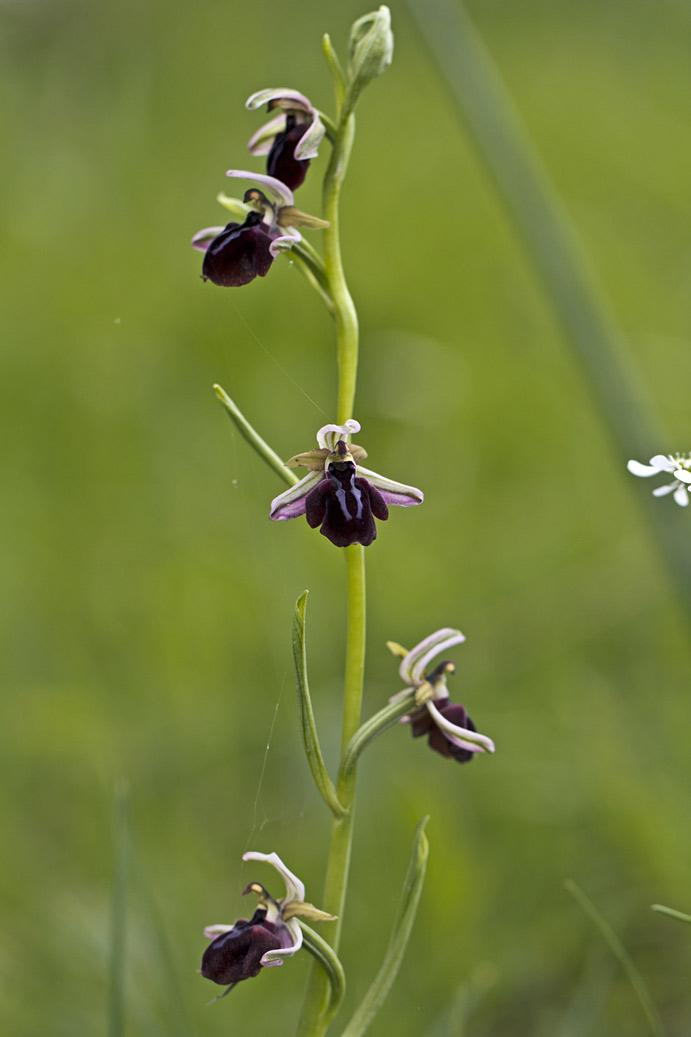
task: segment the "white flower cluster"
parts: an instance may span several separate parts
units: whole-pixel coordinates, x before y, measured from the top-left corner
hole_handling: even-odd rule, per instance
[[[658,487],[652,491],[654,496],[662,496],[672,493],[677,504],[683,507],[689,506],[689,484],[691,484],[691,455],[678,453],[665,455],[659,454],[652,457],[648,465],[632,460],[628,461],[627,468],[632,474],[642,477],[649,477],[662,473],[671,473],[674,477],[673,481]]]

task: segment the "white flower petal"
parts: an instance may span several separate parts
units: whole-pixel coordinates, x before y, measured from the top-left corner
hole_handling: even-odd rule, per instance
[[[245,180],[262,190],[269,193],[279,208],[294,205],[294,197],[292,191],[284,184],[274,177],[241,170],[227,170],[226,176]]]
[[[296,160],[308,160],[318,157],[318,149],[325,134],[326,130],[318,114],[315,113],[314,120],[308,127],[298,143],[294,151],[294,156]]]
[[[283,252],[290,251],[294,245],[302,240],[300,232],[294,228],[290,227],[285,229],[283,234],[279,237],[273,239],[269,247],[270,254],[275,260]]]
[[[673,471],[677,466],[677,462],[668,455],[659,454],[653,456],[650,460],[650,464],[664,471]]]
[[[243,854],[243,860],[256,860],[265,862],[271,864],[281,875],[284,880],[286,888],[286,900],[304,902],[305,898],[305,891],[304,884],[287,868],[278,855],[274,852],[267,854],[251,851]]]
[[[394,481],[362,466],[357,465],[358,474],[365,478],[369,483],[380,491],[387,504],[399,506],[412,506],[424,502],[424,493],[416,487]]]
[[[685,483],[691,483],[691,472],[684,469],[679,469],[674,472],[675,477]]]
[[[448,721],[441,713],[432,700],[425,703],[435,723],[442,731],[445,737],[455,745],[472,752],[488,752],[492,753],[496,750],[492,739],[479,733],[463,728]]]
[[[217,925],[212,925],[204,928],[204,935],[207,939],[212,940],[223,933],[231,931],[234,927],[233,925],[227,925],[219,924]]]
[[[677,504],[683,507],[689,506],[689,495],[687,487],[684,485],[679,485],[674,492],[674,499]]]
[[[444,649],[463,642],[465,638],[461,632],[452,628],[441,628],[416,645],[404,658],[399,667],[399,675],[406,684],[418,685],[421,681],[421,676],[428,661]]]
[[[677,489],[678,484],[676,481],[670,484],[655,488],[652,492],[653,496],[659,497],[664,496],[671,493]]]
[[[320,428],[317,433],[317,439],[319,447],[323,449],[333,450],[337,441],[360,431],[361,428],[360,423],[353,419],[349,419],[342,425],[328,424]]]
[[[311,471],[288,490],[279,495],[271,501],[270,519],[274,521],[282,521],[289,520],[304,514],[306,505],[305,500],[308,494],[324,476],[323,471]]]
[[[270,967],[283,964],[283,959],[292,956],[300,950],[303,942],[303,935],[302,930],[296,918],[293,918],[281,923],[280,930],[288,930],[293,942],[286,946],[267,951],[261,958],[261,964],[266,967]]]
[[[286,116],[283,111],[262,126],[250,139],[248,143],[248,149],[252,155],[257,156],[267,155],[271,150],[276,135],[284,130],[285,126]]]
[[[644,477],[649,477],[659,473],[662,469],[658,466],[646,465],[632,459],[628,461],[627,465],[628,471],[637,476]]]
[[[314,111],[310,101],[306,96],[298,91],[286,88],[272,88],[257,92],[250,96],[246,102],[246,109],[255,110],[262,107],[272,101],[282,101],[287,102],[278,106],[285,110],[301,110],[307,112]]]
[[[198,231],[191,240],[192,247],[201,252],[205,252],[212,240],[220,234],[225,228],[225,226],[221,227],[215,226]]]

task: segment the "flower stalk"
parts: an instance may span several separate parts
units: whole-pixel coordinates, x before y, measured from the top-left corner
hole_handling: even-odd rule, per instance
[[[357,313],[346,281],[341,254],[339,208],[340,190],[347,168],[354,137],[355,122],[353,112],[341,109],[329,164],[325,176],[323,188],[324,218],[329,222],[324,234],[324,263],[329,296],[333,303],[333,315],[335,320],[338,375],[337,422],[344,423],[353,415],[357,379],[359,332]],[[345,548],[347,591],[347,632],[341,748],[342,754],[360,725],[364,675],[366,620],[366,590],[364,548],[360,543]],[[340,774],[336,794],[345,813],[333,819],[324,892],[324,904],[340,906],[331,912],[339,916],[344,907],[351,855],[357,769],[353,767],[347,776]],[[298,1031],[299,1037],[318,1037],[325,1033],[329,1022],[328,1007],[329,989],[323,972],[314,965],[311,972]],[[340,922],[327,937],[336,952],[340,939]]]

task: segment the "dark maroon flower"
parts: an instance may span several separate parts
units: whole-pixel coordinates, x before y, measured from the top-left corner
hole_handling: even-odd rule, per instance
[[[255,186],[246,190],[242,201],[221,195],[218,200],[233,212],[244,214],[244,223],[230,222],[224,227],[210,227],[196,233],[191,242],[194,248],[205,253],[201,276],[220,286],[233,287],[246,285],[258,276],[265,277],[274,261],[282,251],[292,248],[302,237],[296,227],[328,228],[328,222],[295,209],[292,191],[276,178],[246,171],[228,170],[226,176],[252,181]]]
[[[289,467],[305,467],[311,470],[308,475],[272,501],[270,518],[275,521],[288,520],[304,514],[311,528],[321,527],[321,531],[337,548],[355,544],[370,545],[378,535],[374,519],[388,519],[388,505],[411,506],[421,503],[424,498],[423,492],[414,487],[391,480],[363,467],[359,462],[367,456],[362,447],[347,444],[350,434],[359,432],[360,424],[352,418],[341,425],[327,424],[317,431],[318,449],[297,455],[285,463]]]
[[[258,906],[250,920],[240,919],[232,925],[211,925],[203,931],[211,941],[203,955],[200,972],[206,978],[218,984],[227,986],[224,996],[239,982],[257,976],[262,968],[280,966],[285,960],[299,951],[304,940],[298,917],[314,920],[334,920],[333,916],[304,901],[305,891],[303,883],[284,864],[276,853],[267,854],[251,851],[243,854],[243,860],[255,860],[271,864],[283,878],[286,886],[286,896],[275,900],[261,884],[253,882],[244,890],[244,894],[255,893],[258,897]]]
[[[479,733],[464,706],[450,701],[446,686],[447,675],[455,673],[455,666],[450,660],[441,661],[428,676],[426,669],[428,663],[446,649],[461,643],[466,639],[460,631],[450,628],[442,628],[425,639],[408,652],[395,642],[388,642],[388,646],[395,655],[402,657],[398,673],[408,687],[391,698],[392,702],[415,691],[414,707],[400,722],[411,724],[413,738],[427,735],[429,747],[447,758],[452,758],[461,763],[469,762],[478,753],[496,751],[492,739]]]
[[[266,104],[269,112],[278,109],[278,114],[273,117],[253,135],[248,144],[249,151],[254,155],[267,155],[267,174],[280,180],[293,191],[303,184],[311,158],[316,158],[325,129],[319,114],[307,97],[297,91],[286,89],[262,90],[251,96],[246,103],[247,108],[254,111]]]
[[[229,931],[222,933],[211,942],[204,952],[200,972],[204,977],[216,983],[226,985],[257,976],[262,968],[262,957],[268,951],[277,949],[282,946],[281,939],[277,934],[275,925],[266,920],[267,911],[266,907],[258,907],[251,920],[239,919]]]

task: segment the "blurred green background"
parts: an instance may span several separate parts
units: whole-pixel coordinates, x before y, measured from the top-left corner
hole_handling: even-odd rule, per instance
[[[300,752],[290,646],[292,603],[307,586],[310,679],[325,750],[333,764],[338,738],[343,619],[343,558],[303,522],[269,524],[267,503],[282,487],[235,433],[210,390],[218,380],[282,457],[312,447],[316,427],[334,418],[335,374],[331,320],[298,272],[283,258],[266,279],[235,291],[202,284],[190,235],[225,218],[215,199],[227,167],[263,169],[244,149],[260,118],[242,108],[249,93],[269,86],[294,86],[331,112],[331,88],[319,41],[327,29],[340,53],[363,1],[163,4],[157,0],[2,0],[2,340],[2,718],[0,722],[3,821],[0,1019],[8,1035],[92,1035],[106,1032],[114,854],[114,787],[128,789],[132,846],[127,942],[127,1034],[290,1034],[297,1017],[309,963],[306,954],[206,1007],[215,990],[197,975],[204,924],[232,921],[247,910],[241,888],[271,875],[241,863],[243,850],[278,851],[319,904],[329,821]],[[628,476],[512,226],[404,6],[394,0],[395,64],[361,99],[355,150],[343,198],[343,252],[364,333],[357,416],[373,469],[425,488],[425,507],[394,513],[367,554],[370,596],[366,710],[372,712],[401,687],[385,640],[411,645],[444,624],[466,632],[451,693],[497,743],[497,754],[461,769],[394,728],[364,757],[343,957],[354,1009],[384,953],[414,824],[429,812],[430,862],[416,927],[396,988],[371,1031],[405,1037],[638,1035],[648,1031],[639,1005],[601,938],[562,885],[570,876],[588,893],[631,951],[672,1034],[691,1033],[691,930],[648,909],[654,901],[691,911],[688,738],[691,721],[688,633],[637,503],[652,487]],[[678,0],[474,0],[468,6],[582,239],[672,438],[649,451],[689,450],[688,163],[682,144],[688,105],[688,8]],[[314,162],[297,204],[317,213],[323,159]]]

